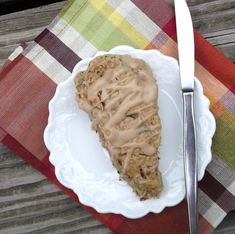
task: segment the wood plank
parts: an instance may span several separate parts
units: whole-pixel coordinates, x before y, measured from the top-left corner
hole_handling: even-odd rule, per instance
[[[4,35],[9,34],[17,32],[31,29],[40,27],[44,27],[48,25],[54,18],[64,5],[65,1],[61,2],[30,9],[23,11],[22,11],[0,16],[0,29],[1,35],[6,34]]]
[[[63,0],[32,0],[28,1],[22,0],[1,0],[0,3],[0,15],[7,14],[12,13],[10,12],[15,12],[20,11],[31,8],[40,6],[47,5],[51,3],[62,1]]]
[[[2,145],[0,145],[0,233],[44,233],[64,233],[68,232],[85,233],[110,233],[110,230],[105,227],[98,221],[88,213],[81,208],[78,204],[73,201],[42,175],[14,154],[9,151]]]
[[[200,3],[198,2],[200,1],[196,1],[197,3],[196,5],[195,2],[187,1],[188,4],[193,18],[201,15],[206,16],[214,12],[220,12],[218,13],[222,14],[222,12],[235,7],[235,1],[233,0],[226,0],[228,1],[222,0],[215,0],[211,1],[204,1]]]
[[[224,29],[224,26],[225,24],[227,29],[232,28],[234,27],[235,19],[234,14],[235,16],[235,8],[234,8],[221,12],[214,12],[206,14],[199,15],[198,12],[194,13],[193,18],[194,27],[200,32],[203,34],[204,33],[219,31]]]
[[[19,46],[23,42],[30,43],[55,17],[64,5],[65,1],[56,3],[22,11],[0,16],[0,66],[2,66],[4,62],[9,56],[15,48]]]

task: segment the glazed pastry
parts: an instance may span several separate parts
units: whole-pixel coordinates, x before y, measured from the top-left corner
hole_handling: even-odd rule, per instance
[[[102,146],[108,150],[111,159],[114,166],[120,175],[121,179],[125,180],[142,200],[154,197],[158,197],[163,188],[161,174],[158,169],[159,156],[158,155],[158,150],[160,143],[160,136],[161,126],[157,104],[157,86],[150,68],[143,60],[134,58],[128,55],[104,55],[97,57],[91,61],[87,69],[77,74],[75,79],[76,91],[76,96],[79,107],[88,113],[92,121],[92,128],[98,132]]]

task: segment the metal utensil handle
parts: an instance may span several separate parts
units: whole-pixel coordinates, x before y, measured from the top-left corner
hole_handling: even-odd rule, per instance
[[[184,125],[183,130],[184,137],[183,144],[185,168],[185,175],[186,195],[188,207],[189,222],[190,234],[197,234],[197,196],[197,159],[195,143],[195,127],[194,118],[193,101],[194,95],[193,91],[183,91],[183,107],[184,111],[183,116],[183,121]]]

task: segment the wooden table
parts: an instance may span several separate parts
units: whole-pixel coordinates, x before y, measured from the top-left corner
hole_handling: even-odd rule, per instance
[[[111,233],[110,231],[61,191],[47,179],[29,165],[23,161],[18,156],[11,152],[2,145],[0,145],[0,234],[7,233],[11,234],[16,233],[84,233],[88,234]],[[235,0],[188,0],[193,19],[194,26],[200,33],[235,63]],[[64,5],[64,1],[55,3],[8,14],[0,16],[0,67],[14,49],[22,42],[30,43],[52,20]],[[217,229],[214,233],[235,233],[235,213],[231,212]],[[172,4],[173,0],[166,0]]]

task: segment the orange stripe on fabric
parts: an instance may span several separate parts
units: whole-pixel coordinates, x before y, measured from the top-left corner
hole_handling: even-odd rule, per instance
[[[235,93],[235,91],[233,88],[235,85],[235,65],[228,59],[218,50],[213,46],[206,40],[197,32],[195,31],[194,35],[195,37],[195,57],[196,59],[200,64],[205,69],[215,77],[220,82],[234,93]],[[166,33],[170,33],[170,37],[175,41],[177,41],[176,31],[175,24],[175,18],[173,17],[169,22],[165,29]]]
[[[229,89],[231,89],[234,84],[235,86],[235,65],[220,52],[203,38],[200,34],[196,32],[195,35],[195,44],[196,56],[197,62],[198,60],[203,67],[204,67]]]
[[[225,108],[223,104],[222,105],[219,101],[217,102],[213,105],[212,104],[210,108],[213,114],[216,118],[218,118],[222,115],[225,110]]]
[[[204,89],[204,93],[207,95],[211,102],[211,105],[214,105],[218,100],[222,98],[222,97],[228,90],[229,89],[215,77],[206,69],[199,63],[197,61],[195,64],[196,74],[197,78],[201,81],[202,84]]]
[[[235,88],[234,90],[235,82],[235,65],[227,58],[217,49],[213,46],[206,40],[197,32],[195,30],[194,34],[195,40],[195,56],[197,61],[210,73],[217,79],[225,86],[230,89],[234,94],[235,92]],[[173,18],[163,27],[163,29],[174,41],[177,41],[176,30],[176,26],[175,17],[171,17]]]
[[[201,64],[196,61],[195,62],[195,75],[201,82],[203,86],[204,90],[204,92],[210,100],[211,104],[212,105],[213,105],[226,93],[228,89],[217,79],[212,74],[208,72],[208,70],[201,65]],[[173,39],[169,38],[165,43],[159,50],[162,53],[168,56],[174,57],[174,58],[178,59],[178,54],[177,45],[175,41]],[[157,47],[153,44],[151,43],[145,48],[148,49],[154,49]]]

